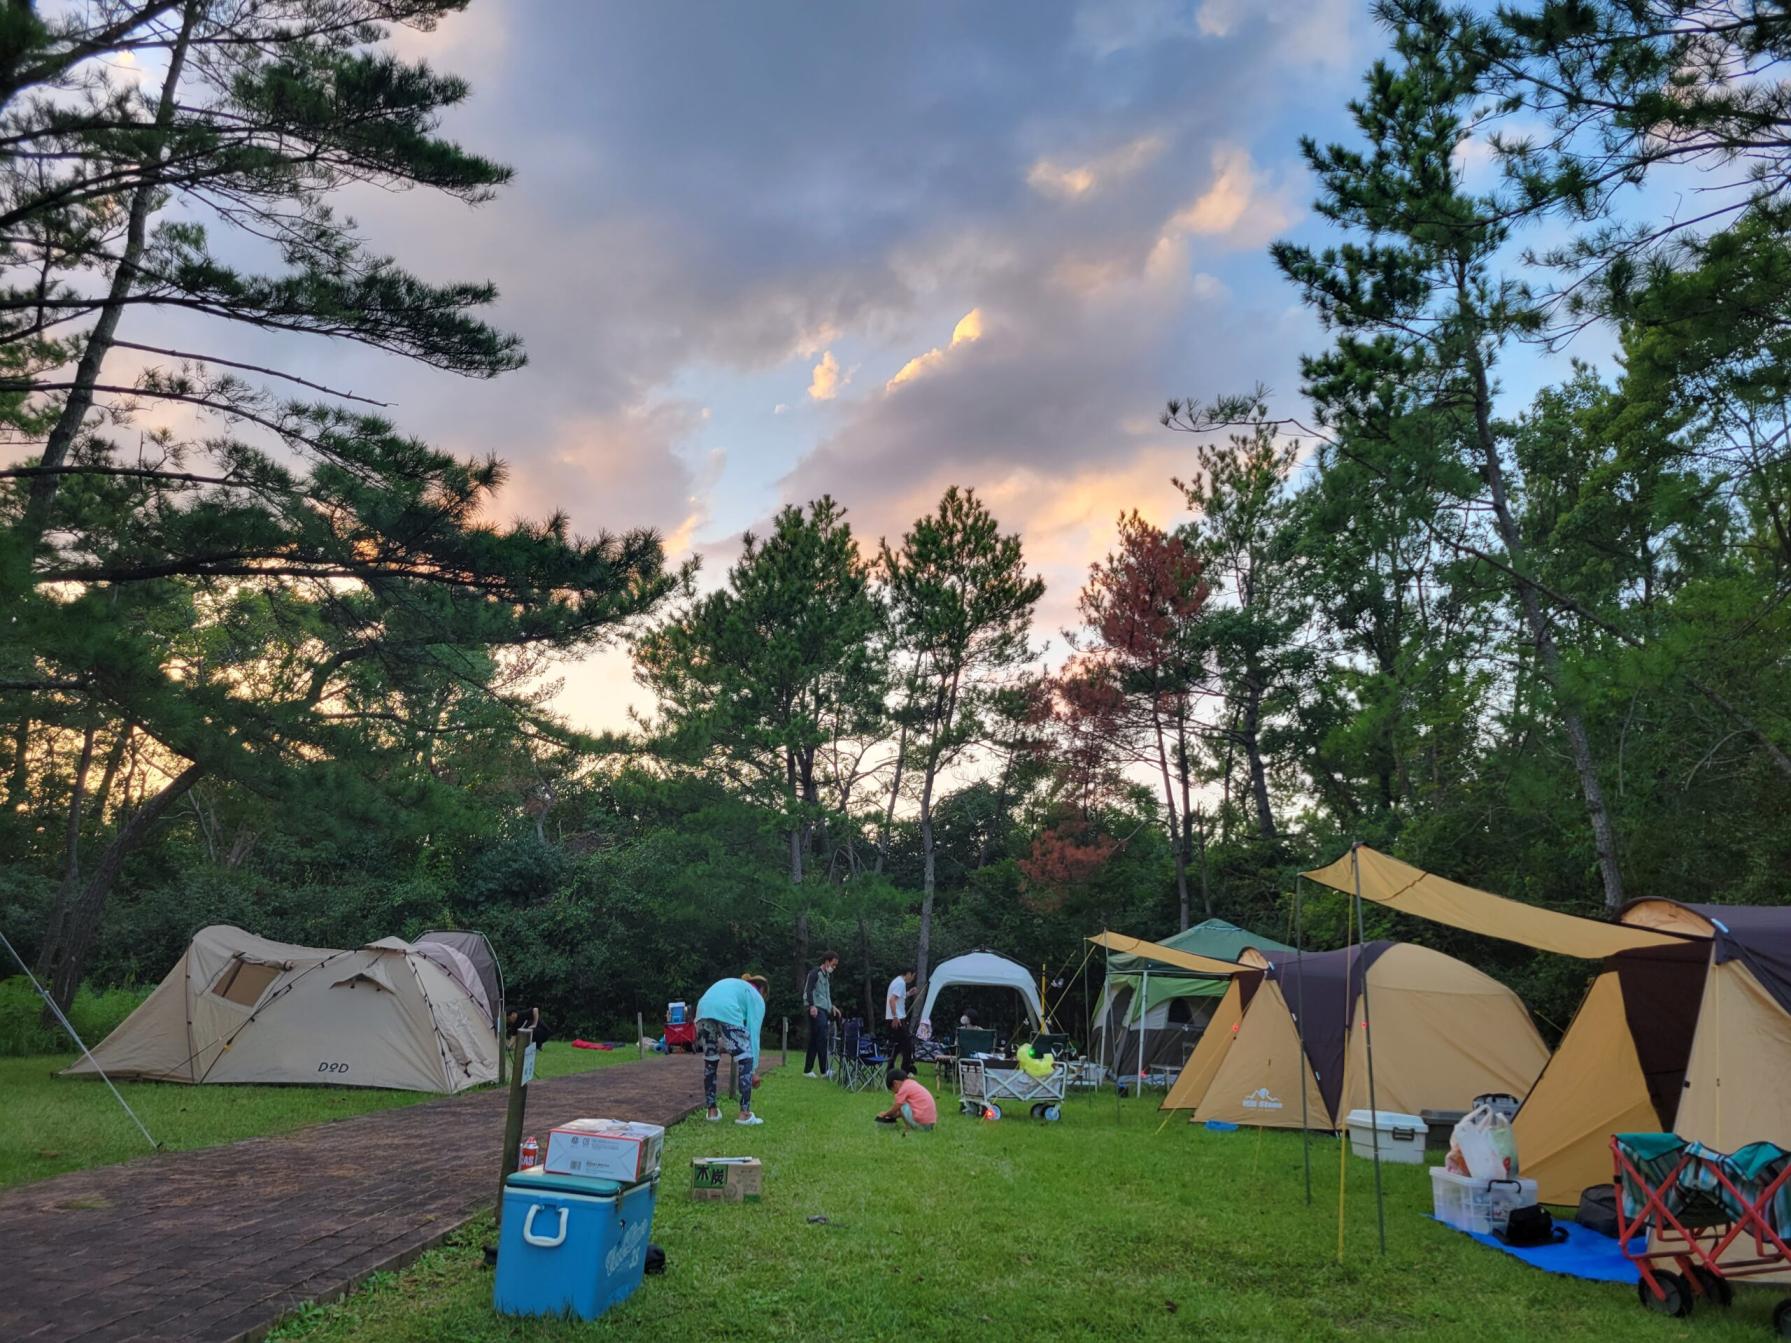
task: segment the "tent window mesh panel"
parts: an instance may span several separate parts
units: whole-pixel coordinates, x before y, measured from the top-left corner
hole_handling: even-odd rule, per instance
[[[253,1007],[281,973],[280,967],[250,962],[237,958],[221,973],[210,991],[216,995],[238,1005]]]

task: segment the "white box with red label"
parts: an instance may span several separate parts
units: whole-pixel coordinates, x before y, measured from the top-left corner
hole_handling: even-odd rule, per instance
[[[665,1128],[647,1123],[586,1117],[552,1129],[548,1134],[542,1161],[548,1173],[599,1177],[626,1183],[648,1180],[659,1172]]]

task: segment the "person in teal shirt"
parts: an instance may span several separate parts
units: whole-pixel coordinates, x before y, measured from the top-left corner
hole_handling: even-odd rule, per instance
[[[695,1027],[696,1042],[703,1052],[706,1119],[717,1122],[722,1116],[717,1103],[717,1077],[720,1058],[724,1051],[736,1056],[740,1091],[740,1112],[736,1124],[757,1125],[763,1122],[751,1109],[752,1087],[769,988],[768,981],[762,975],[750,974],[741,977],[723,979],[710,986],[697,1003]]]

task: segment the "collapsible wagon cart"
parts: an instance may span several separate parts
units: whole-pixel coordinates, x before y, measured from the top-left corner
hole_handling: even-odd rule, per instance
[[[1669,1133],[1616,1134],[1612,1139],[1620,1246],[1639,1271],[1638,1296],[1643,1306],[1674,1317],[1689,1315],[1697,1299],[1727,1307],[1733,1298],[1732,1280],[1791,1272],[1791,1249],[1783,1238],[1791,1232],[1791,1154],[1768,1142],[1753,1143],[1727,1155]],[[1791,1300],[1790,1296],[1774,1310],[1773,1323],[1777,1336],[1791,1338]],[[1644,1237],[1641,1249],[1631,1252],[1631,1238]]]
[[[667,1052],[681,1048],[688,1053],[694,1052],[695,1038],[695,1020],[683,1001],[668,1003],[665,1018],[663,1037]]]
[[[1060,1117],[1067,1083],[1068,1067],[1058,1063],[1044,1076],[1034,1076],[1015,1066],[1005,1066],[978,1059],[961,1059],[958,1064],[960,1106],[963,1112],[994,1120],[1002,1119],[1004,1103],[1012,1108],[1028,1104],[1031,1117],[1046,1122],[1056,1122]]]

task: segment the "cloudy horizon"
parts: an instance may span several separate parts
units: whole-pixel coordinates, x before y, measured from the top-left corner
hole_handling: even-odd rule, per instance
[[[468,78],[474,91],[445,132],[517,170],[498,200],[471,210],[421,192],[353,200],[372,240],[430,279],[491,277],[502,293],[491,318],[525,338],[529,367],[490,383],[473,383],[346,349],[322,359],[350,383],[373,380],[406,428],[464,455],[497,452],[513,469],[497,511],[508,517],[564,511],[581,534],[651,525],[675,559],[696,556],[718,582],[746,532],[782,506],[832,493],[867,540],[897,536],[952,483],[976,488],[1049,583],[1036,634],[1055,643],[1090,563],[1108,550],[1122,509],[1168,525],[1183,515],[1170,476],[1185,472],[1190,444],[1157,423],[1165,399],[1268,386],[1291,405],[1300,353],[1320,345],[1319,327],[1268,262],[1267,241],[1313,232],[1298,132],[1337,124],[1378,36],[1354,0],[1139,0],[1133,3],[887,7],[537,5],[527,25],[507,24],[500,6],[478,3],[431,34],[403,34],[402,51]],[[646,698],[614,651],[567,667],[559,707],[583,727],[617,728]]]

